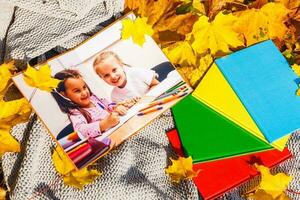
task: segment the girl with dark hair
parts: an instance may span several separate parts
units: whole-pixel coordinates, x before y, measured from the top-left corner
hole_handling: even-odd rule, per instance
[[[119,123],[119,115],[125,115],[127,110],[120,106],[113,103],[108,102],[106,99],[100,98],[93,94],[87,85],[78,71],[76,70],[67,69],[57,73],[54,77],[57,79],[61,80],[56,89],[51,93],[56,100],[61,110],[65,113],[67,113],[72,123],[74,130],[83,136],[87,138],[95,137],[101,135],[105,131],[115,126]]]

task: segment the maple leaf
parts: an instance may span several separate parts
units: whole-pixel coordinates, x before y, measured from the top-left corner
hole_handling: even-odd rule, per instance
[[[200,13],[198,14],[205,15],[206,13],[206,9],[204,3],[204,1],[200,0],[180,0],[185,3],[184,4],[179,6],[176,10],[177,12],[177,13],[181,14],[189,12],[196,13]]]
[[[286,17],[289,12],[289,10],[284,7],[283,4],[277,3],[269,3],[264,5],[261,9],[258,10],[253,8],[253,9],[237,12],[235,16],[238,16],[238,20],[234,27],[236,31],[244,35],[247,45],[250,45],[264,40],[277,38],[283,40],[286,36],[288,30],[284,23]]]
[[[287,175],[283,173],[279,173],[275,175],[272,175],[270,172],[269,168],[265,167],[266,166],[258,165],[256,164],[255,166],[261,174],[261,182],[258,188],[263,190],[272,196],[274,199],[281,195],[286,189],[289,183],[292,179],[292,177]]]
[[[56,88],[60,80],[52,78],[51,75],[51,70],[48,64],[44,64],[37,70],[34,68],[30,66],[29,65],[24,73],[24,79],[26,83],[30,86],[38,88],[42,90],[50,92],[55,88]]]
[[[9,152],[20,152],[20,146],[19,142],[14,139],[9,132],[9,129],[0,129],[0,158],[4,153]]]
[[[0,128],[9,130],[10,128],[19,123],[26,122],[28,119],[31,113],[31,107],[27,100],[24,98],[23,98],[11,101],[0,101],[0,108],[1,106],[0,115]]]
[[[168,47],[163,49],[163,51],[167,56],[169,59],[173,64],[188,65],[195,65],[196,63],[196,56],[192,48],[188,42],[187,41],[183,41],[181,42],[177,42],[172,45],[168,46]]]
[[[190,179],[197,176],[199,171],[195,172],[193,169],[192,158],[190,157],[186,158],[182,157],[179,157],[178,160],[169,159],[172,161],[172,165],[169,166],[165,171],[170,177],[172,182],[174,182],[179,183],[181,180],[186,179]]]
[[[300,77],[300,66],[296,64],[293,64],[292,67],[293,71]]]
[[[150,1],[148,0],[126,0],[125,3],[124,8],[125,6],[125,12],[127,12],[131,10],[131,11],[135,11],[135,13],[143,17],[146,16],[146,12],[148,7],[150,3]]]
[[[190,32],[195,22],[198,18],[198,16],[197,16],[192,13],[185,13],[187,14],[179,15],[175,15],[175,14],[171,17],[167,17],[165,16],[158,21],[153,27],[156,32],[170,31],[179,33],[180,34],[184,35]]]
[[[102,175],[102,173],[96,170],[88,170],[86,166],[85,168],[82,169],[77,171],[73,171],[67,174],[63,177],[64,183],[66,183],[68,185],[76,187],[80,189],[83,189],[83,186],[90,183],[94,181],[94,179],[101,175]]]
[[[251,192],[245,195],[248,198],[254,200],[258,200],[262,199],[267,200],[287,200],[289,199],[284,192],[285,192],[289,183],[292,179],[292,177],[287,175],[283,173],[277,173],[276,175],[272,175],[269,168],[262,165],[255,164],[256,169],[261,173],[261,181],[259,185],[254,190],[254,192]]]
[[[132,37],[133,42],[141,46],[144,44],[145,40],[145,36],[146,34],[151,36],[153,33],[152,27],[147,24],[147,18],[142,18],[138,17],[135,21],[133,21],[130,19],[125,19],[121,22],[123,26],[121,35],[123,40],[128,39],[131,37]]]
[[[63,150],[60,146],[57,146],[54,151],[52,155],[52,160],[56,169],[60,174],[65,175],[69,173],[73,170],[75,169],[74,165],[72,164],[70,159],[66,156]]]
[[[239,34],[233,31],[232,27],[237,20],[237,18],[231,14],[225,15],[220,12],[215,18],[213,22],[209,22],[207,16],[201,16],[198,21],[194,24],[193,29],[191,34],[192,42],[192,47],[197,53],[202,54],[206,53],[209,51],[212,55],[216,55],[218,53],[227,53],[231,52],[230,47],[236,47],[243,46],[243,41],[239,38]]]
[[[138,0],[133,2],[132,0],[126,0],[125,5],[127,10],[132,10],[139,16],[143,17],[147,17],[148,19],[147,23],[152,26],[154,32],[153,37],[157,43],[167,43],[171,41],[177,41],[182,39],[182,35],[184,39],[184,34],[189,33],[192,29],[194,22],[198,19],[197,15],[191,13],[179,14],[176,13],[176,9],[184,2],[177,0]]]
[[[208,54],[202,57],[201,58],[199,62],[199,66],[192,70],[190,74],[188,76],[189,82],[193,87],[197,86],[197,84],[211,65],[213,61],[213,59],[210,54]]]
[[[254,192],[250,192],[249,194],[245,194],[241,196],[244,197],[250,200],[292,200],[284,193],[283,193],[275,199],[269,194],[263,190],[259,189],[258,190]]]
[[[5,200],[6,198],[6,190],[4,190],[1,186],[0,189],[0,200]]]
[[[87,167],[84,168],[80,170],[76,170],[73,164],[70,159],[66,155],[61,147],[57,146],[55,150],[52,155],[52,160],[56,169],[63,177],[64,183],[68,185],[76,187],[80,189],[82,189],[84,185],[85,185],[92,182],[95,178],[101,175],[101,173],[96,170],[88,170]]]
[[[11,81],[12,73],[11,71],[14,70],[14,63],[12,60],[11,62],[2,64],[1,66],[0,64],[0,78],[1,82],[0,87],[0,93],[3,93],[4,91],[7,87],[10,81]]]

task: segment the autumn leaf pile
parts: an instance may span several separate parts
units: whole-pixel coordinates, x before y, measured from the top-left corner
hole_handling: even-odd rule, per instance
[[[153,28],[153,37],[177,69],[194,88],[199,82],[204,74],[216,58],[226,55],[232,52],[267,39],[272,39],[291,64],[300,64],[300,0],[277,0],[270,2],[267,0],[162,0],[126,0],[125,7],[125,12],[133,11],[138,17],[147,19],[147,24]]]

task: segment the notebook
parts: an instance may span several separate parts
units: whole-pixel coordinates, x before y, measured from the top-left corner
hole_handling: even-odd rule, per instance
[[[251,133],[262,140],[267,141],[239,99],[218,68],[214,63],[192,94],[193,96],[207,105],[213,109],[226,117]],[[289,135],[284,136],[284,137],[274,141],[271,145],[279,150],[283,150],[289,138]]]
[[[231,189],[238,186],[246,181],[255,176],[259,173],[250,165],[256,162],[264,165],[268,167],[272,167],[284,161],[292,156],[288,149],[286,148],[281,152],[275,149],[262,152],[256,153],[230,158],[223,159],[221,160],[194,164],[193,167],[194,170],[200,170],[199,174],[193,180],[197,188],[201,195],[205,200],[210,199],[214,199]],[[181,148],[181,144],[176,129],[167,132],[167,135],[172,146],[175,150],[178,155],[183,156],[183,152]]]
[[[296,90],[298,89],[297,76],[292,70],[286,60],[271,40],[268,40],[238,51],[215,61],[220,70],[239,98],[261,131],[269,142],[273,142],[299,129],[300,123],[300,97],[295,94]]]
[[[184,151],[188,156],[192,156],[193,162],[200,162],[214,160],[229,157],[261,151],[273,148],[270,145],[254,136],[222,115],[216,112],[191,95],[189,95],[173,107],[172,111],[182,144]]]

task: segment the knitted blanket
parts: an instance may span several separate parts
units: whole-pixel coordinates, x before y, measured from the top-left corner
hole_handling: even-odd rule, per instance
[[[198,199],[198,193],[192,181],[184,181],[179,184],[172,184],[164,170],[168,164],[170,156],[176,157],[169,144],[165,131],[173,126],[173,121],[170,113],[166,113],[109,154],[95,163],[91,167],[103,172],[102,176],[98,177],[94,182],[85,186],[82,191],[65,185],[53,165],[51,156],[56,144],[40,120],[34,114],[29,122],[15,126],[11,132],[13,136],[21,142],[21,153],[8,153],[1,159],[6,183],[10,191],[10,200],[41,199],[73,200],[78,199],[166,199]],[[23,63],[37,56],[44,60],[48,55],[39,56],[53,48],[60,52],[73,47],[83,41],[108,24],[123,10],[123,1],[106,1],[102,0],[76,1],[68,0],[64,1],[56,0],[33,1],[11,0],[11,4],[16,5],[12,22],[8,29],[7,34],[2,34],[2,57],[6,60],[15,59]],[[8,7],[8,12],[4,18],[12,17],[13,7]]]
[[[174,156],[165,134],[165,130],[175,126],[170,112],[166,112],[151,124],[103,158],[96,162],[92,167],[103,172],[102,176],[98,177],[93,183],[86,186],[81,190],[70,187],[64,185],[61,178],[54,168],[51,158],[52,152],[56,145],[40,120],[33,115],[30,122],[18,125],[13,128],[12,133],[21,143],[21,153],[7,153],[2,159],[2,165],[7,185],[10,191],[11,200],[36,199],[55,199],[59,200],[70,199],[165,199],[198,199],[198,195],[194,184],[190,181],[184,181],[177,185],[170,182],[164,171],[168,163],[168,157]],[[123,2],[119,0],[112,1],[106,0],[43,0],[37,1],[9,0],[1,3],[9,3],[13,6],[9,6],[0,13],[0,48],[0,61],[14,59],[24,63],[38,55],[40,60],[48,57],[42,53],[54,48],[57,52],[62,52],[77,45],[111,22],[113,18],[117,17],[123,8]],[[293,154],[294,158],[287,161],[277,167],[274,171],[286,173],[295,177],[288,188],[300,192],[300,174],[299,170],[300,164],[300,134],[294,134],[289,141],[288,146]],[[260,179],[257,178],[223,195],[220,199],[241,199],[240,193],[254,187]],[[300,199],[300,195],[288,193],[292,199]],[[6,20],[6,23],[2,23],[2,19],[10,19],[13,16],[13,20],[8,27],[10,20]]]

